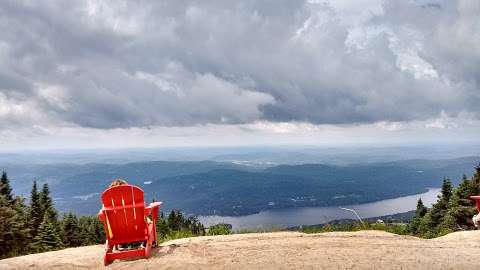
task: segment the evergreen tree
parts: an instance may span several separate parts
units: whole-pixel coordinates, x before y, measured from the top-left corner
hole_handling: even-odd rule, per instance
[[[418,234],[418,230],[422,219],[426,214],[428,210],[424,205],[420,197],[418,201],[417,200],[417,205],[415,215],[410,224],[409,225],[408,229],[411,233],[416,234]]]
[[[421,198],[419,198],[419,200],[417,202],[416,212],[416,216],[420,217],[421,219],[427,212],[427,207],[425,207]]]
[[[450,200],[447,213],[443,222],[442,227],[453,231],[460,229],[474,229],[473,223],[471,219],[476,213],[475,202],[469,198],[471,197],[469,196],[476,195],[478,190],[473,180],[469,180],[464,174],[462,181],[459,186],[454,189],[453,194]]]
[[[94,239],[94,243],[96,244],[100,244],[105,242],[105,233],[104,229],[103,224],[96,216],[92,216],[94,217],[91,217],[92,221],[91,231],[92,239]]]
[[[103,224],[95,217],[83,216],[79,218],[78,222],[80,230],[80,233],[79,233],[81,241],[81,245],[89,245],[103,243],[105,242],[105,233],[103,228]]]
[[[11,204],[13,204],[14,199],[13,198],[12,191],[7,174],[5,171],[3,171],[0,180],[0,195],[4,195],[6,200]]]
[[[443,181],[441,192],[436,203],[432,206],[430,213],[431,220],[430,225],[431,228],[436,228],[439,224],[443,222],[443,219],[448,211],[450,199],[452,195],[452,186],[451,181],[447,178],[446,177]]]
[[[33,245],[36,251],[42,252],[60,249],[63,245],[58,232],[47,213],[46,212],[43,219],[38,229],[37,234],[34,239]]]
[[[48,215],[48,217],[52,223],[56,226],[57,225],[58,215],[54,207],[50,194],[49,188],[47,183],[45,183],[42,188],[42,191],[40,192],[39,199],[41,212],[40,212],[42,216],[46,214]]]
[[[174,234],[178,232],[182,232],[187,233],[191,235],[205,235],[205,228],[196,217],[185,217],[180,210],[172,210],[168,217],[166,221],[162,212],[157,220],[157,232],[159,237],[163,238],[169,235]]]
[[[14,199],[13,208],[16,212],[18,216],[17,224],[21,230],[16,235],[17,246],[22,251],[19,253],[24,253],[27,251],[26,246],[26,242],[27,244],[30,239],[30,230],[28,221],[27,217],[27,213],[28,209],[25,203],[25,199],[23,197],[17,196]]]
[[[41,213],[40,196],[37,190],[37,184],[34,180],[30,198],[30,202],[28,218],[28,222],[30,226],[30,233],[32,238],[33,238],[37,235],[37,231],[43,219],[43,216],[41,216]]]
[[[193,234],[196,235],[205,235],[205,229],[202,223],[195,217],[189,217],[188,220],[189,225],[188,227]]]
[[[164,217],[164,213],[162,212],[161,211],[157,218],[156,224],[156,228],[157,236],[160,238],[165,238],[169,233],[169,228],[167,222]]]
[[[427,212],[423,218],[420,221],[419,226],[418,224],[417,234],[420,236],[428,238],[432,238],[436,236],[436,228],[431,226],[432,222],[431,214],[431,210],[429,211],[427,211]]]
[[[0,257],[19,255],[26,252],[25,245],[28,241],[29,232],[26,219],[24,199],[20,197],[14,197],[6,172],[3,171],[0,178]]]
[[[0,197],[0,258],[6,258],[4,257],[19,255],[25,251],[25,240],[28,235],[28,230],[25,229],[24,217],[23,217],[16,208],[21,206],[19,205],[12,207],[11,203],[3,193]]]
[[[177,231],[183,229],[183,218],[184,220],[182,213],[178,210],[172,210],[169,215],[168,218],[168,225],[169,229],[173,231]]]
[[[477,189],[476,192],[478,194],[480,194],[480,164],[475,167],[475,171],[474,175],[472,179],[473,184],[476,188]]]
[[[62,224],[62,232],[63,238],[62,236],[64,246],[69,247],[74,247],[78,246],[82,243],[81,242],[79,238],[79,232],[80,230],[78,226],[78,222],[77,218],[74,214],[70,212],[70,213],[64,215],[63,221]]]

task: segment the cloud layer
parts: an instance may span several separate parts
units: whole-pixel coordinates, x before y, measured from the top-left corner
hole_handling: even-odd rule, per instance
[[[480,105],[480,2],[476,0],[438,1],[384,1],[377,12],[358,19],[323,1],[126,1],[7,1],[0,2],[0,129],[15,126],[75,126],[101,129],[164,126],[194,126],[200,124],[246,124],[258,121],[277,122],[306,122],[314,124],[346,124],[419,121],[444,117],[455,117],[460,114],[479,119]]]

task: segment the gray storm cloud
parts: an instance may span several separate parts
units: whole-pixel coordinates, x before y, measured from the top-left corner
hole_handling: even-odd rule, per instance
[[[74,125],[97,128],[119,128],[153,126],[187,126],[212,123],[231,124],[248,123],[260,120],[273,121],[302,121],[320,124],[368,123],[382,121],[402,121],[423,120],[445,115],[454,116],[462,112],[479,117],[480,85],[480,2],[476,0],[440,1],[425,3],[410,1],[384,1],[382,12],[356,26],[347,23],[334,8],[322,2],[285,0],[278,1],[104,1],[1,1],[0,9],[0,127],[8,125]]]

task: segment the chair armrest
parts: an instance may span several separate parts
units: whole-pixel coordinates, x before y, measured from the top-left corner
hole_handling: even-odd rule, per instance
[[[163,202],[154,202],[150,203],[146,208],[145,206],[145,210],[144,215],[147,216],[151,214],[154,215],[154,219],[156,219],[156,216],[160,207],[162,203]]]
[[[104,221],[105,219],[105,218],[104,214],[102,210],[99,210],[98,215],[99,220]]]

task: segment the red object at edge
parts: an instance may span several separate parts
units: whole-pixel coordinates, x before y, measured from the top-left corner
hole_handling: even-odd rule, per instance
[[[476,201],[476,207],[479,212],[480,212],[480,195],[475,195],[477,196],[470,196],[470,198]]]
[[[104,264],[108,265],[116,259],[122,259],[136,257],[143,257],[148,258],[152,247],[156,242],[157,237],[155,224],[161,202],[154,202],[146,207],[144,201],[144,194],[143,190],[136,186],[130,185],[121,185],[109,188],[103,192],[101,198],[103,206],[98,215],[99,219],[103,222],[106,236]],[[131,243],[134,242],[144,242],[139,248],[131,250],[118,250],[118,245]],[[151,214],[151,220],[146,218]]]

